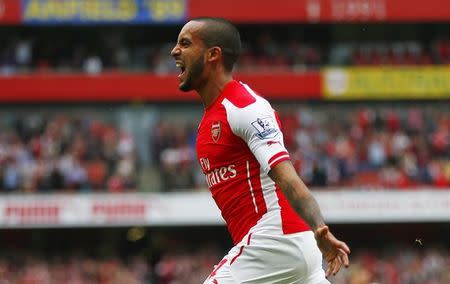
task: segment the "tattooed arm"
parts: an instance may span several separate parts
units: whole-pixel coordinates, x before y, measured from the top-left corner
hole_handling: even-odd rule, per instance
[[[280,188],[297,214],[305,220],[310,226],[314,232],[320,227],[325,225],[324,221],[317,202],[301,179],[297,175],[290,162],[286,161],[275,166],[269,173],[270,176]]]
[[[313,231],[319,248],[328,263],[328,268],[326,272],[327,276],[337,273],[342,265],[347,267],[349,264],[348,255],[350,251],[348,247],[344,242],[337,240],[329,230],[324,221],[318,204],[306,186],[297,174],[290,161],[283,161],[270,170],[269,175],[280,188],[294,210],[302,219],[306,221]]]

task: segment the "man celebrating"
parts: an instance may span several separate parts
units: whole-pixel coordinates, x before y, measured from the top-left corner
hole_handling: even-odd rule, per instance
[[[234,80],[232,76],[233,67],[241,51],[241,42],[238,30],[228,21],[218,18],[197,18],[187,23],[179,34],[177,42],[171,53],[181,71],[179,75],[179,89],[183,91],[196,90],[204,105],[205,111],[199,126],[196,144],[199,163],[205,175],[210,191],[224,218],[235,245],[214,269],[204,283],[217,283],[221,284],[242,283],[323,284],[328,282],[325,277],[338,272],[342,265],[349,266],[348,255],[351,251],[345,243],[336,239],[325,224],[317,203],[292,166],[289,155],[284,146],[283,137],[276,113],[268,102],[253,91],[248,85]],[[323,272],[321,251],[328,264],[327,273]]]

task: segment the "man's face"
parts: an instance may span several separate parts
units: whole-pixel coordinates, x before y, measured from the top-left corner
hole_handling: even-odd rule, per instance
[[[199,35],[199,31],[204,23],[200,22],[192,21],[186,24],[182,29],[179,34],[176,46],[173,49],[171,53],[175,60],[177,65],[181,70],[180,74],[178,76],[180,82],[179,89],[183,91],[189,91],[197,88],[201,84],[204,67],[204,56],[206,48]]]

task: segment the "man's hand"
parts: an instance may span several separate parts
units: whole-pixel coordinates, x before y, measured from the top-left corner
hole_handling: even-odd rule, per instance
[[[343,242],[338,240],[334,236],[329,230],[328,226],[320,226],[315,232],[315,237],[319,248],[328,264],[328,267],[326,273],[326,277],[330,276],[331,274],[334,275],[339,271],[342,265],[348,268],[349,264],[349,260],[348,255],[350,251],[349,247]]]
[[[347,268],[349,264],[348,255],[351,251],[345,243],[336,239],[330,232],[323,219],[319,206],[307,187],[297,174],[290,161],[283,161],[272,168],[269,175],[281,189],[292,207],[301,218],[306,221],[314,232],[318,246],[328,264],[328,268],[326,272],[326,276],[335,275],[340,269],[343,264]]]

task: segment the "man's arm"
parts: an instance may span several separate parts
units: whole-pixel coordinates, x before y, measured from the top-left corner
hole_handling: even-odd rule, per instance
[[[324,221],[318,204],[306,186],[297,174],[290,161],[283,161],[276,165],[270,170],[269,175],[280,188],[297,214],[306,221],[313,231],[319,248],[328,263],[328,268],[326,272],[327,276],[337,273],[342,265],[348,267],[349,264],[348,255],[350,251],[347,245],[343,242],[336,239],[329,230]]]
[[[325,225],[319,206],[315,199],[301,179],[298,176],[290,161],[284,161],[275,166],[269,173],[270,176],[280,188],[297,214],[305,220],[314,232],[320,227]]]

